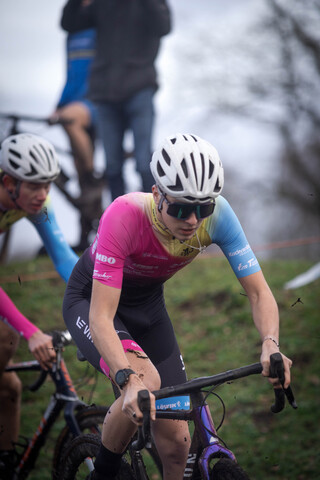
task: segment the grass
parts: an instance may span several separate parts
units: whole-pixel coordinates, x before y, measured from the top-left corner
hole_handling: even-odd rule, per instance
[[[319,280],[298,290],[285,291],[282,284],[311,266],[311,262],[274,260],[262,263],[263,271],[279,305],[281,324],[281,350],[293,360],[293,387],[299,408],[295,411],[288,406],[282,413],[275,415],[270,412],[273,394],[267,381],[259,377],[253,377],[226,385],[218,390],[227,408],[226,418],[219,432],[229,447],[236,453],[237,459],[253,479],[309,480],[318,478],[320,467],[319,397],[320,391],[319,350],[320,329],[319,322]],[[258,361],[261,347],[258,334],[252,323],[249,302],[224,258],[201,257],[169,281],[165,287],[167,304],[177,335],[187,369],[189,378],[200,375],[206,375]],[[61,312],[64,284],[58,277],[37,279],[43,272],[52,271],[52,265],[45,256],[35,260],[1,267],[1,284],[25,315],[46,331],[55,328],[64,328]],[[65,351],[66,362],[79,394],[85,401],[100,404],[109,404],[112,396],[110,384],[100,375],[96,378],[93,368],[76,360],[76,348],[72,346]],[[48,381],[36,395],[26,391],[23,395],[21,433],[27,436],[32,433],[46,404],[52,387]],[[36,469],[30,476],[30,480],[50,480],[50,466],[53,443],[59,429],[55,428],[52,434],[52,441],[45,445]],[[21,340],[16,359],[31,359],[25,340]],[[215,422],[219,423],[222,412],[218,401],[213,399],[212,410]],[[62,419],[58,426],[64,425]]]

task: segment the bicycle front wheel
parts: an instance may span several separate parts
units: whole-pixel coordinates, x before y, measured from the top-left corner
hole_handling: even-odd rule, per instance
[[[77,422],[82,433],[87,433],[96,434],[100,440],[103,422],[109,407],[99,406],[93,406],[82,409],[77,413],[76,418]],[[53,480],[60,480],[58,473],[61,464],[62,458],[74,437],[74,436],[69,427],[66,425],[60,434],[56,442],[53,460],[53,465],[52,476]]]
[[[90,434],[85,434],[73,439],[63,457],[58,474],[59,480],[85,480],[89,473],[92,464],[96,458],[100,445],[100,439],[98,435]],[[123,457],[120,471],[115,480],[135,480],[135,479],[130,466]]]
[[[246,473],[237,463],[232,460],[228,458],[221,458],[213,467],[210,473],[210,480],[250,480]]]

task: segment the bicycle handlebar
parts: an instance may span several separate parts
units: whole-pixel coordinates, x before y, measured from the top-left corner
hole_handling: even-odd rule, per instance
[[[5,371],[9,372],[12,371],[22,371],[27,369],[29,371],[33,370],[36,371],[40,371],[39,377],[30,385],[26,388],[31,391],[34,392],[38,390],[42,385],[46,379],[49,372],[47,370],[43,370],[37,360],[26,362],[21,362],[16,364],[10,365],[6,367]],[[59,365],[61,358],[61,352],[64,346],[70,345],[73,341],[70,332],[67,330],[63,331],[54,331],[49,333],[52,337],[52,342],[55,349],[57,353],[57,359],[56,364]]]
[[[13,122],[24,121],[36,122],[45,123],[49,125],[54,125],[58,124],[61,125],[65,125],[70,124],[74,122],[74,119],[69,118],[69,119],[59,117],[58,115],[49,117],[40,117],[27,115],[0,113],[0,118],[6,119],[8,120],[12,120]]]
[[[217,386],[232,380],[246,377],[255,374],[261,373],[263,368],[260,362],[250,365],[231,370],[218,374],[212,376],[195,378],[180,385],[163,388],[152,393],[159,399],[181,394],[188,394],[195,391],[199,391],[206,387],[213,386]],[[285,397],[287,397],[289,403],[295,410],[297,407],[291,387],[284,389],[284,369],[282,357],[280,353],[276,353],[270,356],[270,378],[278,378],[283,388],[274,388],[275,402],[270,408],[273,413],[279,413],[285,407]],[[142,390],[138,392],[138,405],[143,414],[143,425],[138,427],[138,437],[132,444],[133,449],[140,450],[144,448],[150,441],[150,400],[148,390]]]

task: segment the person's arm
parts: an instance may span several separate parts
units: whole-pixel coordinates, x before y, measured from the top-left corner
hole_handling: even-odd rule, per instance
[[[167,2],[164,0],[140,0],[144,7],[146,11],[147,16],[148,24],[154,33],[160,37],[165,35],[169,33],[171,29],[171,20],[170,11]]]
[[[132,367],[128,361],[119,338],[114,328],[113,321],[118,307],[121,291],[120,289],[105,285],[94,278],[91,298],[89,315],[90,331],[94,344],[102,357],[110,368],[110,374],[113,381],[118,370]],[[138,375],[130,375],[128,383],[123,389],[124,399],[124,410],[132,421],[132,411],[138,412],[137,397],[138,391],[146,389],[146,387],[140,379]],[[151,418],[155,421],[155,403],[154,396],[151,394]]]
[[[82,6],[82,0],[69,0],[64,7],[60,23],[62,28],[68,32],[71,33],[89,28],[95,27],[94,8],[95,10],[94,2],[86,6]]]
[[[76,264],[79,258],[66,241],[63,234],[58,225],[52,208],[49,201],[46,204],[46,213],[42,213],[29,217],[37,230],[42,240],[48,254],[53,262],[56,269],[60,276],[67,282],[75,264]]]
[[[277,303],[261,271],[238,279],[243,287],[249,299],[251,307],[254,323],[260,335],[262,345],[261,362],[263,366],[263,370],[262,375],[269,376],[270,357],[272,354],[280,351],[278,346],[279,344],[279,315]],[[281,353],[283,358],[285,373],[285,389],[290,385],[290,369],[293,362]],[[270,382],[276,385],[277,379],[270,379]]]
[[[17,308],[9,297],[0,286],[0,317],[13,328],[28,341],[28,346],[30,351],[39,362],[43,369],[47,369],[47,367],[52,365],[52,361],[55,360],[56,354],[52,344],[52,337],[44,333],[24,316]]]

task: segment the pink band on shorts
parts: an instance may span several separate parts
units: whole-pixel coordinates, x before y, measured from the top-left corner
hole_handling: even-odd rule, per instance
[[[143,350],[137,343],[130,339],[126,339],[121,341],[124,351],[126,352],[130,350],[138,351],[143,352]],[[106,376],[110,378],[110,369],[102,357],[100,359],[100,365],[101,369]]]

